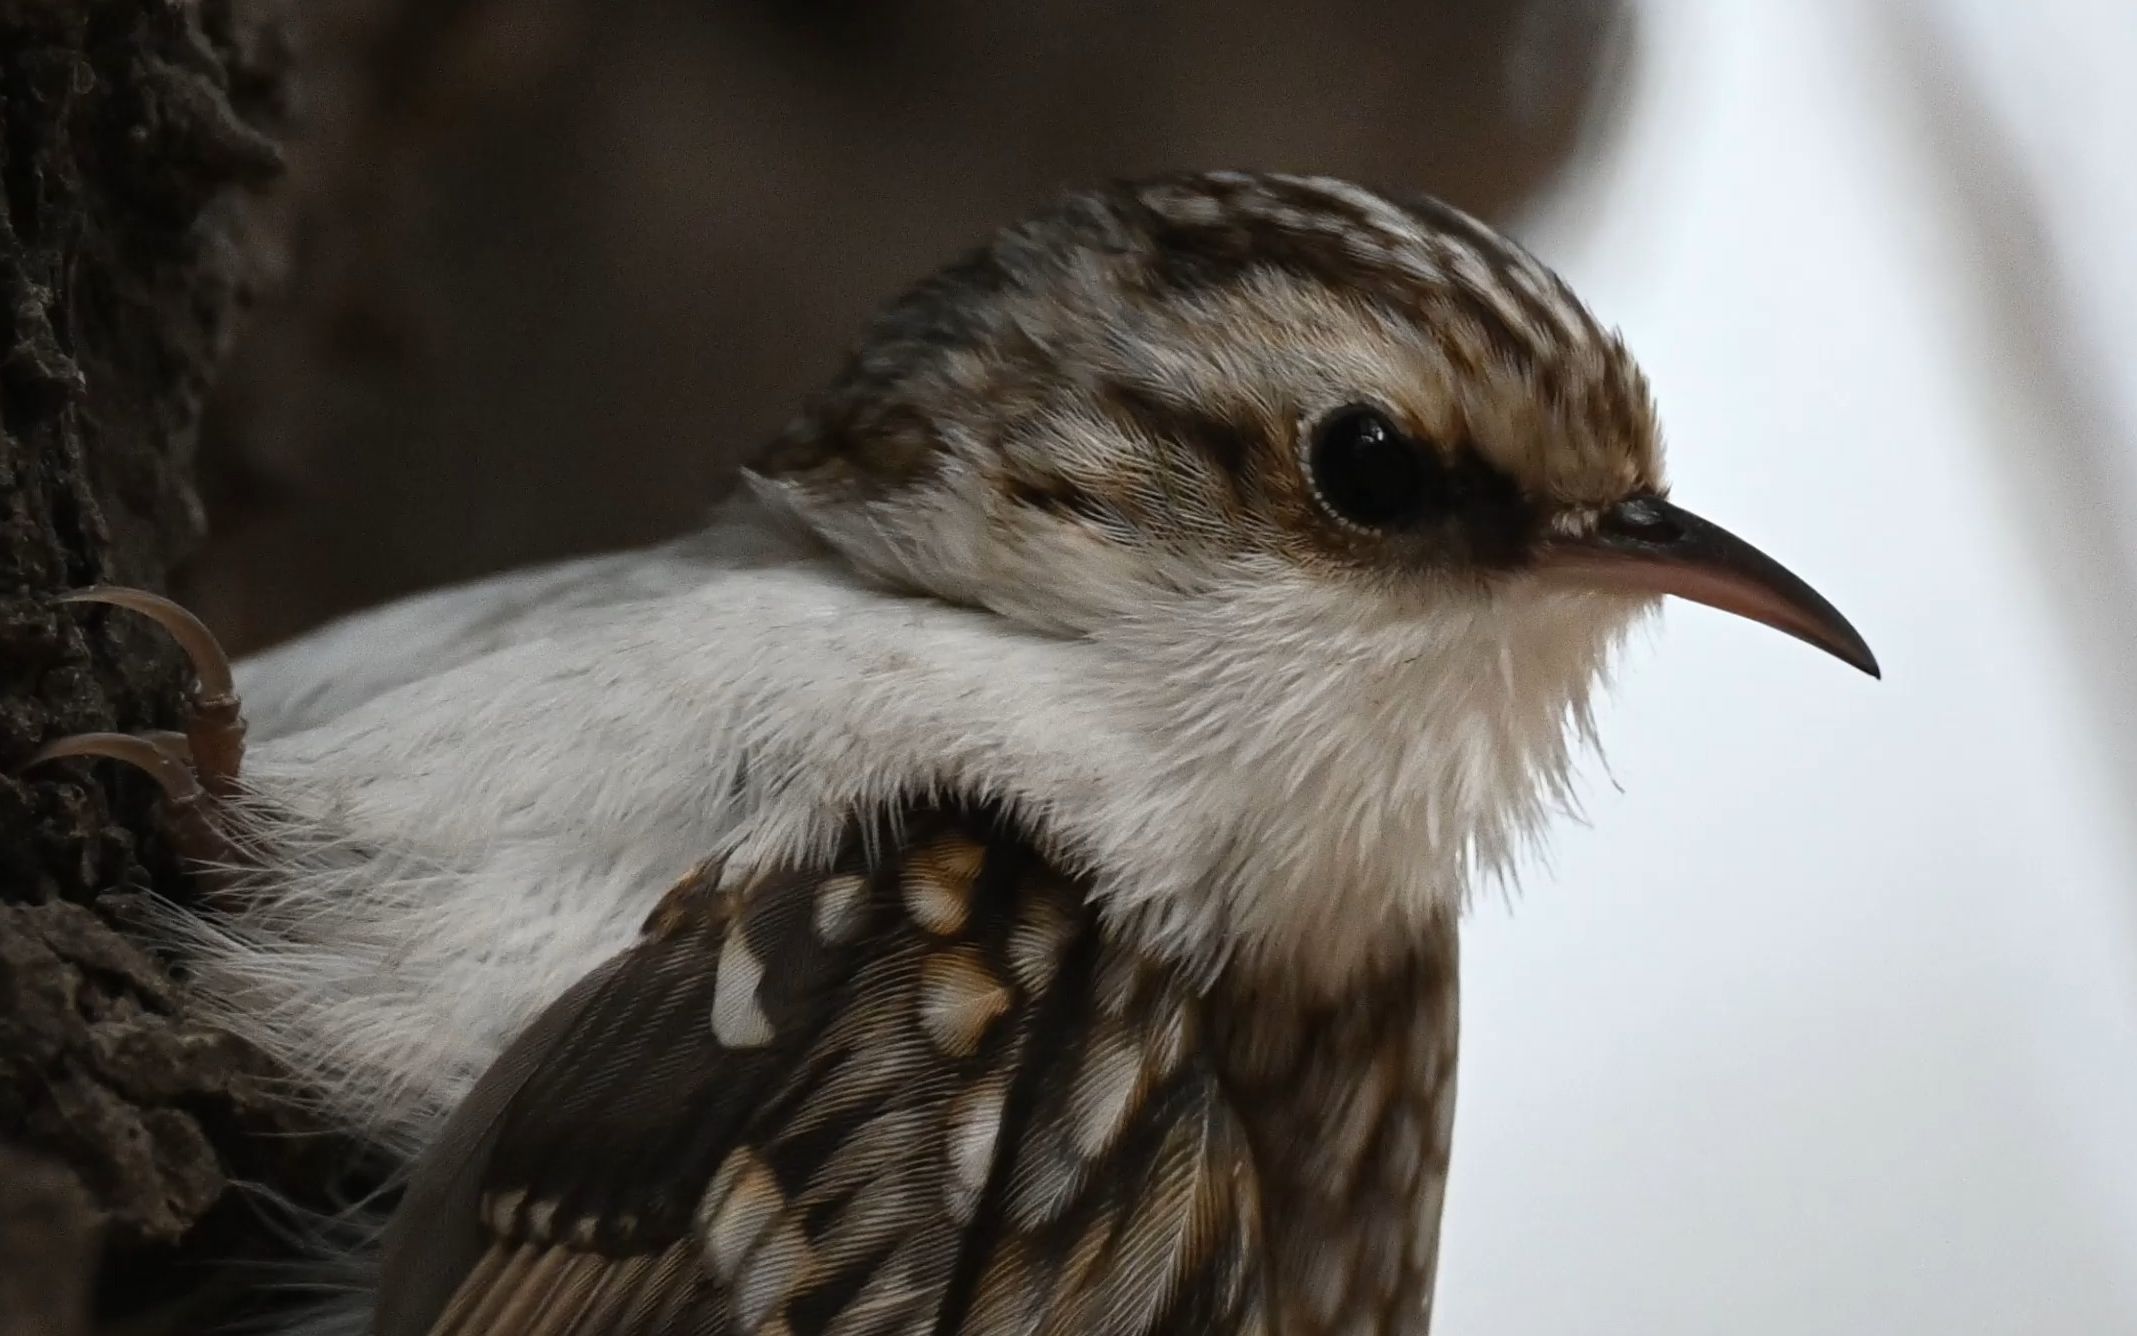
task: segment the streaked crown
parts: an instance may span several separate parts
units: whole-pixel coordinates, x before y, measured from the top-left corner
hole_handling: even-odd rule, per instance
[[[1522,567],[1552,529],[1578,528],[1595,509],[1660,485],[1656,424],[1646,384],[1617,337],[1601,328],[1557,277],[1517,246],[1460,212],[1425,198],[1397,199],[1329,179],[1216,171],[1072,193],[916,287],[881,312],[836,382],[753,466],[758,479],[863,568],[903,584],[1070,630],[1137,598],[1140,582],[1191,585],[1246,560],[1275,560],[1329,571],[1474,580]]]

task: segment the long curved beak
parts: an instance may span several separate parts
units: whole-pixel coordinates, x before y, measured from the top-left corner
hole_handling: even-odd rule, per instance
[[[1677,596],[1757,621],[1820,648],[1874,678],[1882,676],[1874,654],[1849,622],[1823,597],[1779,563],[1727,531],[1654,495],[1629,498],[1606,511],[1594,531],[1584,537],[1552,539],[1544,546],[1539,568],[1589,587]]]

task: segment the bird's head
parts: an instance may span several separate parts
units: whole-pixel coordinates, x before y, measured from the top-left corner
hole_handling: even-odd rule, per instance
[[[1187,736],[1182,767],[1263,766],[1353,847],[1390,822],[1439,851],[1417,875],[1440,883],[1425,899],[1444,904],[1476,862],[1498,863],[1562,789],[1568,728],[1584,722],[1586,694],[1627,624],[1666,593],[1759,619],[1875,673],[1869,649],[1824,599],[1757,550],[1667,501],[1656,418],[1645,380],[1617,337],[1597,324],[1559,278],[1511,242],[1451,208],[1322,178],[1210,172],[1073,193],[912,290],[881,313],[838,380],[752,467],[755,484],[866,573],[895,585],[990,610],[1037,633],[1081,636],[1122,647]],[[1414,809],[1387,797],[1406,783],[1422,796]],[[1228,714],[1266,726],[1226,728]]]

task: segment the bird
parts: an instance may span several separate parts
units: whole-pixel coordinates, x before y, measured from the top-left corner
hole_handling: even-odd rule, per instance
[[[884,1333],[1426,1333],[1456,1106],[1460,912],[1575,802],[1571,775],[1620,644],[1672,594],[1769,625],[1874,676],[1876,659],[1841,613],[1778,562],[1670,499],[1654,397],[1623,341],[1523,247],[1439,200],[1317,176],[1212,170],[1071,190],[892,300],[701,529],[664,545],[520,571],[388,604],[230,668],[204,627],[154,594],[93,588],[72,597],[153,615],[188,647],[203,685],[183,737],[59,739],[38,760],[117,755],[158,773],[217,906],[157,919],[219,1022],[276,1058],[321,1112],[399,1156],[407,1178],[362,1293],[311,1327],[405,1336]]]

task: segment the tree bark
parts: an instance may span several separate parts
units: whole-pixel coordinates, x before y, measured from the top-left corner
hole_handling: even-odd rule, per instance
[[[262,192],[282,171],[277,142],[290,63],[280,0],[0,0],[0,569],[0,1333],[195,1328],[204,1320],[198,1256],[267,1249],[259,1216],[232,1189],[239,1179],[281,1182],[309,1142],[254,1135],[292,1126],[265,1096],[263,1064],[232,1041],[190,1019],[186,987],[117,929],[144,894],[188,895],[159,829],[153,785],[106,762],[16,770],[39,743],[77,730],[167,728],[176,724],[186,668],[159,630],[125,613],[57,609],[52,592],[101,581],[160,588],[203,535],[191,474],[196,429],[239,317],[275,257],[274,223]]]

